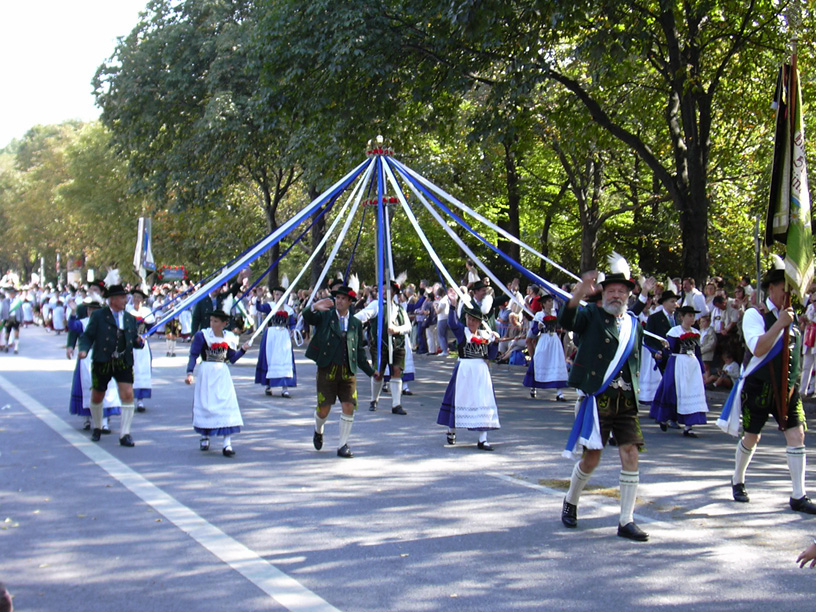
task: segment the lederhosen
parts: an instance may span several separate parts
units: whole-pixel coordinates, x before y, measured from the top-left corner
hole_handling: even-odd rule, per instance
[[[105,362],[93,361],[92,366],[92,389],[101,392],[105,392],[111,379],[115,379],[119,383],[127,383],[132,384],[134,380],[133,364],[127,365],[125,358],[126,344],[125,331],[117,327],[117,347],[110,360]]]
[[[767,421],[769,415],[772,414],[780,426],[777,404],[777,392],[782,379],[782,364],[783,356],[781,351],[772,361],[746,378],[741,395],[742,405],[743,427],[746,433],[759,434]],[[805,414],[798,387],[801,365],[801,332],[793,325],[789,335],[789,353],[787,393],[782,392],[788,399],[788,412],[784,429],[790,429],[801,425],[807,430]],[[763,315],[766,331],[771,328],[778,318],[770,311]],[[752,355],[749,349],[745,352],[745,365],[751,359]]]
[[[350,403],[357,407],[356,377],[350,370],[347,338],[348,330],[341,332],[342,342],[341,340],[342,350],[336,351],[331,364],[327,367],[317,369],[317,377],[316,382],[318,406],[332,405],[337,399],[342,403]],[[349,313],[348,326],[351,326],[351,313]]]

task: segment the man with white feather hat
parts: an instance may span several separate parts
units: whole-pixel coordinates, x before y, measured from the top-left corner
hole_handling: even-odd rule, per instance
[[[634,314],[627,311],[627,301],[634,285],[627,262],[615,252],[609,259],[611,272],[601,282],[601,302],[581,305],[581,300],[597,291],[598,271],[586,272],[574,289],[572,297],[560,314],[560,326],[575,333],[578,349],[567,383],[583,395],[574,426],[564,454],[572,457],[584,453],[574,467],[561,515],[562,523],[569,528],[577,528],[577,508],[580,496],[592,473],[598,464],[611,432],[616,440],[621,461],[620,484],[621,508],[617,534],[621,537],[637,541],[648,541],[648,536],[632,519],[639,480],[638,454],[644,443],[638,416],[638,373],[642,328]]]
[[[385,383],[383,377],[387,365],[391,375],[390,388],[392,399],[392,414],[407,415],[401,404],[403,386],[402,373],[405,368],[406,354],[405,336],[411,333],[411,325],[407,311],[398,298],[406,276],[403,272],[396,280],[390,280],[390,307],[386,306],[387,314],[383,327],[383,340],[378,342],[376,321],[379,314],[379,300],[374,300],[362,310],[354,315],[362,324],[371,321],[370,328],[371,343],[370,348],[372,361],[375,367],[379,364],[377,378],[372,378],[372,398],[369,409],[373,411],[377,410],[379,397]]]
[[[765,312],[752,308],[745,312],[742,323],[743,335],[747,349],[746,358],[751,358],[743,368],[739,382],[730,395],[717,425],[736,436],[739,430],[739,416],[741,411],[744,435],[736,447],[735,470],[731,480],[734,501],[746,503],[750,501],[745,486],[745,474],[760,439],[762,429],[770,414],[774,417],[787,442],[786,453],[792,486],[792,494],[788,502],[792,510],[809,514],[816,514],[816,506],[808,497],[805,490],[806,451],[804,441],[806,421],[798,386],[801,366],[802,339],[800,331],[793,323],[795,319],[794,311],[789,305],[789,293],[786,286],[784,260],[773,254],[774,266],[761,278],[761,288],[766,295]],[[787,351],[788,372],[783,372],[783,362]]]

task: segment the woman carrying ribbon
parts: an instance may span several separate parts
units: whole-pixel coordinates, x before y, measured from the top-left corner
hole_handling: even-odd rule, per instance
[[[488,361],[494,359],[498,352],[498,334],[483,327],[485,315],[478,306],[472,303],[463,307],[464,326],[456,315],[457,293],[452,289],[448,289],[448,296],[451,306],[448,317],[448,324],[457,341],[459,357],[446,390],[438,416],[437,423],[448,427],[447,442],[452,445],[456,443],[456,427],[462,427],[480,432],[477,449],[491,452],[494,448],[487,442],[487,432],[500,428],[499,418]]]

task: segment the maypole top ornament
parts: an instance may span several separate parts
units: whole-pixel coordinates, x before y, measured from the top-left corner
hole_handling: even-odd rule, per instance
[[[367,146],[366,156],[370,158],[374,156],[393,156],[394,154],[391,144],[386,142],[382,135],[378,135],[376,138],[368,141]]]

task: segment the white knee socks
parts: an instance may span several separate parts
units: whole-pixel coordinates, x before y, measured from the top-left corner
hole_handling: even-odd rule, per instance
[[[92,418],[93,428],[96,429],[100,429],[102,426],[103,409],[103,405],[100,401],[98,404],[91,402],[90,406],[90,410]]]
[[[321,418],[316,410],[315,415],[315,432],[322,435],[324,431],[324,426],[328,418],[328,414],[326,418]]]
[[[805,486],[806,451],[805,446],[791,447],[793,446],[786,446],[786,453],[792,484],[793,491],[791,497],[798,500],[806,495]]]
[[[348,441],[354,419],[354,415],[347,415],[344,413],[340,415],[339,437],[338,448],[342,448]]]
[[[580,468],[580,461],[575,464],[571,478],[569,489],[566,496],[566,501],[571,504],[578,505],[580,496],[592,473],[585,473]]]
[[[740,484],[745,482],[745,473],[756,449],[756,447],[750,449],[745,446],[742,439],[740,440],[736,448],[735,461],[735,470],[732,479],[732,484]]]
[[[619,523],[623,526],[633,522],[633,513],[636,499],[636,495],[639,482],[639,471],[632,472],[621,470],[620,475],[620,490],[621,506]]]
[[[378,401],[383,387],[385,383],[383,379],[377,380],[373,377],[370,378],[371,384],[371,395],[374,402]]]
[[[392,396],[392,407],[395,407],[401,405],[402,388],[403,384],[401,378],[392,378],[390,382],[390,388]]]
[[[125,435],[130,434],[130,431],[134,415],[135,407],[133,403],[128,404],[122,404],[121,409],[122,413],[120,433],[120,437],[124,437]]]

